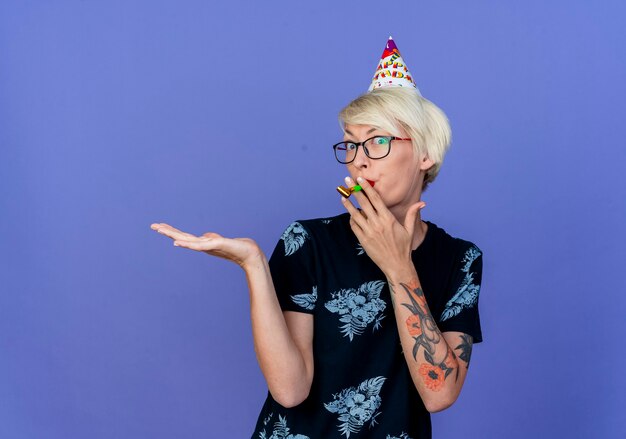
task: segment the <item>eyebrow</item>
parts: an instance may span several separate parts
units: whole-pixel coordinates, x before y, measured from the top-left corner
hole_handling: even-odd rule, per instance
[[[368,130],[366,134],[369,134],[379,129],[380,128],[375,127],[373,128],[369,130]],[[344,131],[348,134],[352,136],[353,134],[353,133],[346,129]]]

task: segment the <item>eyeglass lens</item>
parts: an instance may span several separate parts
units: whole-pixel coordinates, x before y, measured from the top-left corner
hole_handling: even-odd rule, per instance
[[[364,151],[369,158],[375,159],[385,157],[389,152],[391,139],[388,137],[375,137],[367,140],[363,145]],[[350,142],[342,142],[335,147],[335,153],[338,160],[343,163],[348,163],[354,160],[358,149],[357,144]]]

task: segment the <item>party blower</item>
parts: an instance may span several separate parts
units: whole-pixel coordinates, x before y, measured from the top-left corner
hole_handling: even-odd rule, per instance
[[[362,190],[362,188],[360,185],[356,185],[350,188],[347,188],[343,186],[339,186],[337,187],[337,191],[343,196],[347,198],[349,198],[352,193],[357,192]]]

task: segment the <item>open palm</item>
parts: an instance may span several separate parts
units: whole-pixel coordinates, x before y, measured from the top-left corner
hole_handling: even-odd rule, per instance
[[[216,233],[209,232],[199,236],[184,232],[173,227],[165,223],[152,223],[150,228],[174,240],[174,245],[202,252],[232,261],[243,267],[262,252],[255,241],[249,238],[226,238]]]

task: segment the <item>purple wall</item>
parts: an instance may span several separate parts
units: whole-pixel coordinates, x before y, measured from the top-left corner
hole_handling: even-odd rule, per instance
[[[623,2],[542,1],[510,2],[409,2],[381,11],[381,2],[249,2],[85,1],[2,1],[0,9],[0,438],[152,438],[249,437],[266,391],[252,348],[247,291],[242,271],[227,262],[178,248],[149,229],[150,222],[168,222],[190,232],[218,231],[228,236],[252,236],[270,253],[284,227],[295,219],[342,213],[335,187],[346,173],[332,158],[330,145],[341,136],[335,116],[343,105],[366,90],[389,32],[393,35],[423,94],[443,108],[451,119],[454,141],[439,178],[424,196],[428,204],[423,216],[456,235],[476,242],[485,252],[485,268],[480,305],[485,342],[475,347],[468,379],[458,403],[433,417],[435,438],[625,437],[626,390],[624,371],[626,223],[625,145],[626,57]]]

